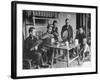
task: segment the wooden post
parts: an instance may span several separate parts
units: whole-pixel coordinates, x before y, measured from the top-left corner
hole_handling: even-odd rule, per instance
[[[33,16],[33,26],[35,26],[35,16]]]

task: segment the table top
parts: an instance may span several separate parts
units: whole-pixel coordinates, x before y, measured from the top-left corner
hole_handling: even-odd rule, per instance
[[[69,46],[63,45],[59,45],[59,46],[56,44],[52,44],[48,45],[48,47],[60,49],[65,49],[70,50],[76,47],[75,45],[71,44]]]

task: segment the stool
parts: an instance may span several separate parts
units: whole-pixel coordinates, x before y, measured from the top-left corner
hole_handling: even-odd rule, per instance
[[[32,69],[32,59],[25,59],[25,61],[27,61],[29,65],[29,68]]]

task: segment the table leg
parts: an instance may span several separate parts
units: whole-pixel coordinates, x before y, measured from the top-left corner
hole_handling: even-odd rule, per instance
[[[56,49],[57,53],[56,57],[57,55],[58,59],[61,54],[60,53],[60,49]]]
[[[78,65],[80,65],[80,55],[77,47],[77,51],[78,61]]]
[[[69,50],[67,50],[67,56],[66,54],[67,62],[67,67],[69,67]]]
[[[54,58],[54,54],[55,50],[53,47],[52,59],[51,64],[51,69],[53,66]]]

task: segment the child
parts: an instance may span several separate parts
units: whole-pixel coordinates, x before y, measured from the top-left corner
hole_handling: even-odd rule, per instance
[[[81,50],[82,50],[81,54],[82,56],[82,60],[84,60],[84,58],[88,56],[90,51],[90,49],[87,43],[87,39],[85,37],[83,40],[83,45]]]

